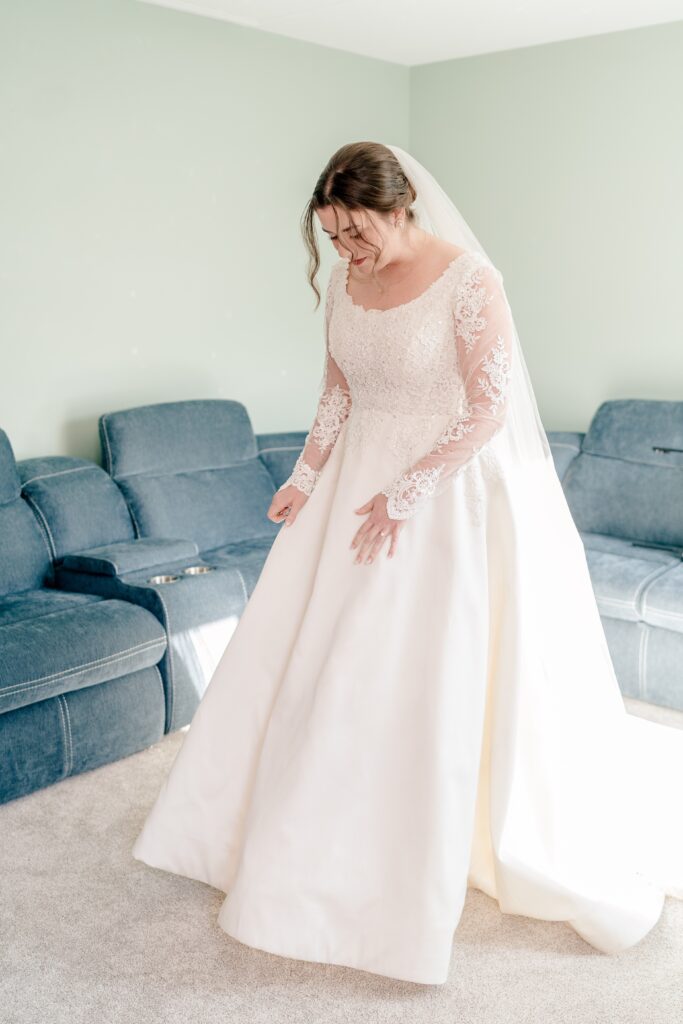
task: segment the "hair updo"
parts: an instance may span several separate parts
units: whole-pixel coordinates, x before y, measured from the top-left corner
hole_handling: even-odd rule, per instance
[[[399,207],[405,209],[407,221],[415,221],[414,211],[410,208],[418,194],[391,149],[381,143],[357,142],[344,145],[335,152],[321,173],[302,217],[302,233],[309,255],[308,279],[317,297],[316,310],[320,302],[321,294],[315,279],[320,263],[320,258],[315,229],[315,211],[327,207],[332,207],[338,231],[339,225],[338,208],[350,212],[361,208],[384,215]],[[360,237],[378,256],[380,249],[360,233]]]

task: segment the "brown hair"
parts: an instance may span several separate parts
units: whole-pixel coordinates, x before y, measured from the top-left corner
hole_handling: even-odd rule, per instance
[[[414,220],[414,212],[409,208],[416,197],[416,191],[391,149],[381,143],[357,142],[344,145],[334,153],[320,175],[302,216],[302,233],[309,255],[308,280],[317,297],[316,310],[320,303],[321,293],[314,278],[321,264],[315,229],[315,211],[329,206],[333,209],[337,230],[339,226],[338,208],[350,213],[361,208],[384,215],[397,208],[405,208],[407,220]],[[373,244],[359,230],[359,237],[378,254],[381,250]]]

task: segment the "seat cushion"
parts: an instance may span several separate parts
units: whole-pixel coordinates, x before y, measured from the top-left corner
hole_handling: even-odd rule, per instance
[[[202,560],[211,564],[233,568],[238,572],[243,579],[247,594],[250,596],[255,587],[274,538],[268,538],[256,538],[225,545],[207,552],[202,552]],[[285,529],[283,525],[278,529]]]
[[[674,553],[654,548],[642,547],[629,540],[604,535],[581,532],[592,583],[600,613],[609,617],[631,621],[643,621],[645,604],[651,590],[658,580],[681,563]]]
[[[24,706],[49,697],[122,676],[158,663],[167,648],[166,634],[159,620],[150,612],[129,602],[78,595],[86,600],[74,600],[74,595],[54,592],[51,603],[43,605],[43,614],[36,614],[46,597],[39,590],[33,600],[27,593],[23,598],[25,615],[20,617],[21,606],[10,602],[5,609],[6,615],[0,626],[0,713]]]
[[[679,633],[683,633],[683,564],[679,561],[677,565],[657,578],[647,592],[643,600],[642,614],[644,621],[653,626],[657,626]]]
[[[262,565],[265,560],[274,540],[274,537],[258,537],[250,540],[245,540],[220,546],[202,553],[202,559],[207,562],[212,562],[233,567],[238,567],[248,562],[257,562]]]
[[[71,607],[75,607],[103,600],[101,596],[67,592],[46,588],[36,590],[28,590],[0,598],[0,627],[16,622],[33,619],[56,612],[62,612]]]

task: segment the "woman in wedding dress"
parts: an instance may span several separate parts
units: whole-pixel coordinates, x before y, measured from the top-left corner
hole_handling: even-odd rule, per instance
[[[324,368],[316,416],[290,477],[275,495],[267,515],[283,525],[132,852],[148,865],[205,882],[226,894],[217,921],[229,935],[250,946],[287,957],[337,964],[425,984],[445,983],[468,884],[487,892],[503,912],[567,923],[598,950],[615,953],[640,941],[659,920],[666,893],[683,899],[683,833],[675,810],[683,777],[683,732],[627,714],[606,644],[580,537],[570,515],[537,410],[502,278],[448,197],[425,168],[399,147],[357,142],[335,152],[316,184],[304,224],[314,275],[319,265],[315,218],[337,252],[325,296]]]

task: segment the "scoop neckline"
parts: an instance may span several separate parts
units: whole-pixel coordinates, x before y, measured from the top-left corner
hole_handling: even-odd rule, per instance
[[[459,261],[465,257],[474,255],[473,250],[465,250],[450,261],[443,270],[424,290],[411,300],[384,309],[374,308],[366,308],[355,302],[347,290],[347,285],[349,276],[350,260],[342,257],[342,261],[345,265],[342,287],[343,294],[351,307],[367,314],[382,314],[391,313],[398,310],[403,310],[416,304],[429,294],[444,280]]]

